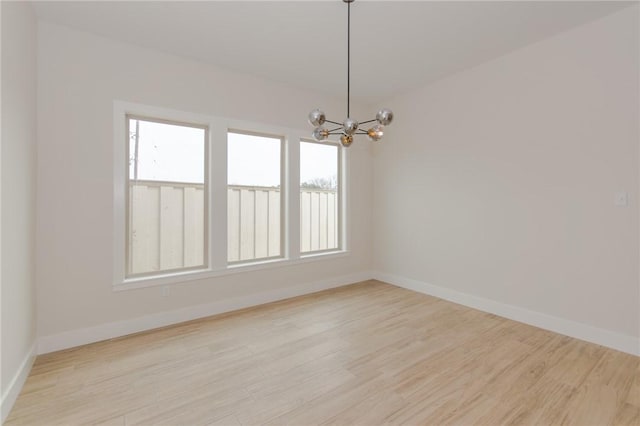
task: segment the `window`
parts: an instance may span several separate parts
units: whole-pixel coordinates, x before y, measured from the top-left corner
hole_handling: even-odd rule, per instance
[[[235,262],[262,259],[275,258],[282,256],[281,238],[282,222],[282,198],[281,194],[282,178],[282,138],[277,137],[236,132],[229,132],[227,136],[228,145],[227,149],[228,157],[227,171],[228,175],[227,227],[228,225],[227,250],[228,262]]]
[[[340,198],[339,191],[340,167],[339,146],[335,144],[308,142],[300,142],[300,245],[302,253],[306,253],[338,249],[340,241],[339,203]]]
[[[119,101],[114,101],[114,196],[113,203],[114,291],[177,283],[252,270],[259,270],[347,255],[345,185],[347,154],[336,141],[320,143],[300,140],[301,131]]]
[[[207,127],[128,116],[127,121],[129,169],[127,183],[127,254],[126,277],[132,277],[154,273],[194,268],[203,268],[207,266],[206,221],[207,180],[206,153]]]

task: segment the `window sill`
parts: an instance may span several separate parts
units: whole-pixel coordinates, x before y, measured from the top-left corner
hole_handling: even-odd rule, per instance
[[[180,272],[156,276],[126,279],[122,282],[113,285],[113,291],[124,291],[151,287],[177,284],[185,282],[242,273],[273,269],[313,262],[329,260],[349,256],[349,252],[342,250],[338,251],[320,252],[306,254],[296,259],[273,259],[248,263],[236,264],[230,265],[224,268]]]

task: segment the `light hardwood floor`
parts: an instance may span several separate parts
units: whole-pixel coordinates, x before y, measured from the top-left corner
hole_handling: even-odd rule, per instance
[[[397,424],[435,425],[508,424],[640,425],[640,377],[639,358],[375,281],[363,283],[50,354],[39,357],[5,425],[33,424],[166,425],[325,424],[362,425]]]

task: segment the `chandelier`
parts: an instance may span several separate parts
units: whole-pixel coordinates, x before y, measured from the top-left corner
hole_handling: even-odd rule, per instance
[[[385,126],[390,124],[393,119],[393,112],[389,109],[384,108],[378,111],[375,119],[359,122],[350,117],[350,11],[351,3],[355,0],[343,0],[347,5],[347,112],[347,118],[341,123],[327,119],[324,112],[319,109],[315,109],[309,113],[309,123],[315,127],[313,134],[313,138],[318,141],[324,141],[331,135],[341,135],[340,140],[343,146],[347,147],[352,144],[354,135],[366,135],[372,141],[379,141],[383,136]],[[377,123],[367,130],[361,129],[362,124]],[[323,126],[327,123],[340,126],[338,127],[329,129]]]

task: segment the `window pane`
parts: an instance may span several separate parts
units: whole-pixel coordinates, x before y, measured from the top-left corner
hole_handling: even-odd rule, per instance
[[[204,141],[205,129],[194,127],[133,119],[130,119],[130,179],[176,182],[204,183]]]
[[[228,132],[228,261],[233,262],[276,257],[281,256],[281,160],[282,138]]]
[[[339,175],[338,171],[339,163],[339,149],[337,145],[306,142],[300,142],[300,193],[301,252],[309,252],[334,249],[339,248],[339,199],[338,195]]]
[[[206,210],[205,163],[206,129],[201,127],[194,127],[129,118],[129,179],[127,276],[147,274],[154,272],[206,266],[206,243],[205,214]]]

